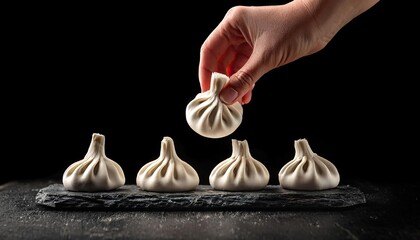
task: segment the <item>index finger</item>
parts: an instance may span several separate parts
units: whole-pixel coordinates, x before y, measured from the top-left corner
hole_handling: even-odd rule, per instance
[[[208,37],[204,42],[200,50],[199,75],[200,84],[202,92],[209,90],[210,86],[211,76],[212,72],[216,72],[225,73],[227,65],[226,61],[223,59],[227,50],[229,49],[230,44],[226,36],[222,34],[220,24]]]

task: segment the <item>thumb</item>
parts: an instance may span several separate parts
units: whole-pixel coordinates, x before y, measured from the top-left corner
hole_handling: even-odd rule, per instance
[[[251,92],[254,87],[256,82],[263,74],[267,72],[261,63],[263,61],[256,61],[254,56],[254,59],[250,58],[244,66],[232,75],[231,75],[229,80],[221,91],[219,96],[224,103],[230,105],[237,101],[241,103],[241,104],[249,102],[251,97]]]

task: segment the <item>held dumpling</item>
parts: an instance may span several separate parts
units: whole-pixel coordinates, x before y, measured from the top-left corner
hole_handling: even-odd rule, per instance
[[[233,151],[231,156],[227,159],[219,163],[212,171],[209,177],[210,184],[215,190],[236,191],[246,191],[259,190],[265,188],[269,181],[269,172],[265,166],[259,161],[255,159],[251,156],[248,143],[246,140],[240,141],[233,139],[232,144]]]
[[[113,190],[122,186],[125,184],[125,176],[123,171],[119,164],[105,156],[105,136],[101,134],[95,133],[92,136],[90,145],[87,153],[82,160],[75,162],[68,167],[63,174],[62,181],[65,189],[71,191],[75,191],[92,192]]]
[[[299,190],[321,190],[334,188],[338,186],[340,179],[339,173],[336,167],[328,160],[318,155],[312,151],[307,140],[305,139],[299,139],[294,142],[295,154],[294,158],[282,167],[278,175],[280,186],[286,189]]]
[[[199,185],[199,176],[193,167],[178,157],[176,152],[173,139],[169,137],[164,137],[161,143],[160,157],[144,165],[138,172],[136,180],[137,186],[146,191],[163,192],[181,192],[194,190]]]
[[[191,101],[189,103],[186,108],[186,119],[189,125],[194,131],[203,136],[210,138],[221,138],[229,135],[235,131],[242,122],[243,112],[242,106],[238,101],[230,105],[223,103],[219,97],[219,93],[225,85],[229,78],[225,75],[221,73],[213,72],[211,78],[210,88],[208,91],[197,94],[195,98]]]

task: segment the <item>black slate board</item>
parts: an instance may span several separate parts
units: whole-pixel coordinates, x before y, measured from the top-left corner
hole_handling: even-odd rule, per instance
[[[144,191],[140,189],[135,185],[125,185],[116,190],[105,192],[74,192],[65,190],[62,184],[52,184],[47,187],[40,189],[36,195],[35,202],[40,205],[55,209],[64,209],[75,210],[80,209],[99,210],[103,209],[124,210],[229,210],[237,209],[252,210],[308,209],[321,209],[342,208],[354,206],[360,204],[366,203],[365,195],[358,188],[347,185],[343,185],[332,189],[317,191],[301,191],[287,190],[282,188],[278,185],[268,185],[263,190],[234,192],[213,190],[210,185],[199,185],[195,190],[190,192],[170,193],[161,193]]]

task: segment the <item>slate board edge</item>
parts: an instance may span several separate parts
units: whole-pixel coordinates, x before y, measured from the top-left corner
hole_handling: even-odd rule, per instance
[[[60,189],[64,189],[62,184],[52,184],[39,190],[34,201],[39,205],[52,209],[81,210],[173,210],[279,210],[339,209],[351,207],[366,203],[366,198],[363,192],[356,188],[349,185],[340,185],[336,189],[317,191],[301,191],[285,190],[276,185],[268,185],[265,190],[249,192],[227,192],[214,190],[208,185],[200,185],[199,187],[206,195],[201,196],[197,195],[195,191],[187,193],[159,193],[145,192],[139,189],[134,185],[123,186],[128,189],[125,193],[119,194],[114,192],[92,193],[86,193],[68,192]],[[90,195],[96,195],[96,198],[85,198]],[[339,195],[343,195],[338,199],[334,198]],[[104,197],[111,195],[111,199]],[[132,191],[135,196],[130,196]],[[242,198],[238,201],[238,197]]]

